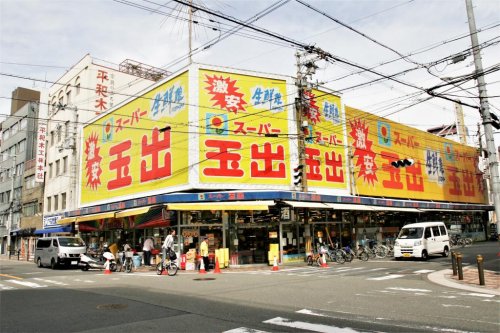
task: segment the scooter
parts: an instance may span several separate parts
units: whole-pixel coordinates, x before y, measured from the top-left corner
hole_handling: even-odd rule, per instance
[[[106,262],[109,261],[109,270],[115,272],[117,269],[117,265],[115,260],[115,256],[110,252],[104,252],[102,256],[104,260],[99,260],[89,255],[85,254],[80,254],[80,259],[79,266],[82,271],[87,271],[90,269],[99,269],[101,270],[106,269]]]

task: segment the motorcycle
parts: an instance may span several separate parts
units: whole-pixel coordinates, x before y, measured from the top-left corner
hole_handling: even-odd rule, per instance
[[[107,262],[109,261],[109,270],[115,272],[117,269],[117,265],[115,260],[115,256],[110,252],[104,252],[102,256],[104,260],[100,260],[87,254],[80,254],[80,259],[79,266],[82,271],[87,271],[90,269],[99,269],[101,270],[106,269]]]

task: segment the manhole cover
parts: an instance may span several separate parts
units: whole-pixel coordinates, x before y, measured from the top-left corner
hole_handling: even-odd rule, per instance
[[[196,281],[204,281],[215,280],[215,278],[196,278],[192,280]]]
[[[97,309],[109,309],[114,310],[127,308],[126,307],[129,305],[123,304],[102,304],[97,306]]]

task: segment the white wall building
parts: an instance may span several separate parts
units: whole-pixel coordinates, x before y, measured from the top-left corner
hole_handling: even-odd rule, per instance
[[[167,72],[128,60],[124,61],[118,69],[102,66],[88,54],[63,75],[48,91],[47,133],[45,171],[44,228],[55,226],[59,216],[65,211],[77,209],[78,205],[77,188],[78,166],[80,162],[77,157],[81,155],[80,129],[92,119],[101,114],[105,113],[116,105],[133,96],[138,92],[153,84],[157,80],[163,78]]]

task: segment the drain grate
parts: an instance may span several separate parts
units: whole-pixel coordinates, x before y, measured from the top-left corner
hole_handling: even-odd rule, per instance
[[[117,310],[126,308],[129,306],[126,304],[101,304],[97,306],[97,309],[102,309]]]
[[[215,278],[196,278],[192,280],[196,281],[206,281],[215,280]]]

